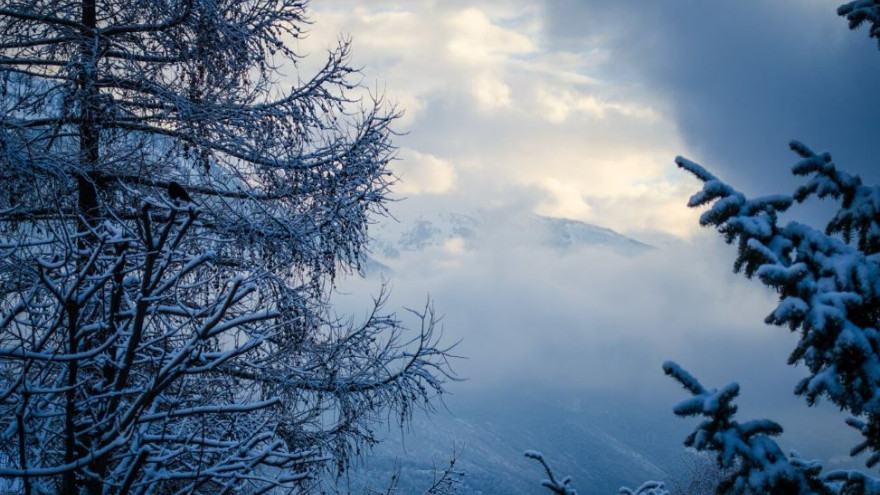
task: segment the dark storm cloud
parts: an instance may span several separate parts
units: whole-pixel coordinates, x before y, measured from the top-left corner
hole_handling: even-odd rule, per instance
[[[861,174],[869,183],[880,180],[876,156],[880,142],[880,126],[875,125],[880,95],[875,89],[880,82],[880,55],[875,42],[869,40],[864,29],[850,33],[846,21],[835,14],[838,2],[791,0],[769,2],[756,0],[717,2],[670,0],[651,2],[619,2],[612,0],[549,0],[545,8],[546,35],[558,49],[581,50],[600,45],[610,52],[604,69],[607,77],[649,87],[671,100],[675,121],[689,148],[683,151],[753,195],[789,190],[795,182],[788,170],[797,157],[787,149],[788,140],[799,139],[815,149],[831,151],[840,167]]]

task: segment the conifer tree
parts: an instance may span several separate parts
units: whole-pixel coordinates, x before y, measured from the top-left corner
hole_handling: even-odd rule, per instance
[[[701,225],[714,227],[739,249],[733,270],[756,278],[779,294],[779,305],[765,318],[765,323],[787,327],[801,337],[788,359],[789,364],[803,364],[809,372],[794,389],[810,406],[823,398],[854,415],[846,422],[861,433],[864,439],[850,451],[852,456],[867,453],[866,467],[873,468],[880,462],[880,186],[865,185],[860,178],[838,169],[829,153],[816,153],[801,142],[792,141],[789,146],[800,158],[791,171],[807,180],[792,194],[750,199],[696,164],[679,156],[675,162],[703,182],[703,189],[692,197],[688,206],[712,205],[700,218]],[[706,418],[684,442],[695,449],[713,452],[720,467],[734,470],[718,489],[722,493],[840,494],[880,494],[880,480],[854,470],[823,473],[819,461],[807,461],[795,453],[786,456],[771,437],[780,434],[783,427],[767,419],[740,423],[733,419],[736,409],[733,400],[740,390],[735,383],[710,391],[675,363],[665,363],[664,370],[695,396],[676,406],[676,414]],[[779,214],[812,197],[836,200],[839,208],[822,231],[798,222],[782,223]],[[871,0],[859,0],[840,6],[838,14],[846,17],[852,30],[866,22],[870,23],[869,36],[880,39],[880,4]]]
[[[691,197],[689,207],[710,206],[700,219],[701,225],[715,228],[739,251],[733,269],[749,278],[755,277],[779,294],[779,302],[764,322],[785,327],[798,334],[800,339],[788,359],[789,364],[803,364],[808,372],[794,390],[811,406],[823,398],[854,415],[846,422],[861,433],[864,439],[851,450],[851,455],[867,454],[866,464],[870,469],[880,464],[880,186],[865,185],[860,178],[838,169],[829,153],[816,153],[801,142],[792,141],[789,146],[800,158],[791,171],[806,180],[795,192],[751,199],[713,175],[703,167],[683,157],[676,158],[677,165],[703,182],[703,189]],[[737,422],[735,399],[739,393],[739,384],[731,383],[718,389],[708,389],[676,363],[666,362],[662,369],[693,395],[674,407],[675,415],[703,419],[685,441],[686,446],[712,455],[718,467],[726,473],[716,490],[722,494],[827,495],[880,495],[880,480],[859,471],[843,470],[823,473],[820,461],[807,460],[794,452],[786,454],[773,438],[782,432],[782,426],[768,419]],[[781,223],[780,215],[794,205],[815,197],[835,200],[839,208],[823,230],[798,222]],[[846,17],[852,30],[868,22],[870,37],[880,40],[880,1],[858,0],[840,6],[837,14]],[[568,479],[558,483],[552,475],[543,485],[555,493],[574,494]],[[540,455],[526,454],[546,465]]]

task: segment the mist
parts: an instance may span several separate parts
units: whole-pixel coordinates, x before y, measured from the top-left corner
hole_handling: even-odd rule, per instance
[[[463,381],[448,383],[447,410],[436,414],[469,415],[488,414],[473,404],[490,398],[535,396],[537,401],[516,406],[532,408],[538,417],[550,398],[571,398],[611,406],[620,401],[639,405],[630,428],[661,435],[671,448],[678,446],[695,421],[674,417],[672,407],[689,395],[661,371],[663,361],[674,360],[686,368],[708,387],[720,387],[734,380],[741,385],[740,419],[772,418],[787,428],[781,443],[808,456],[825,459],[828,466],[853,464],[846,454],[858,436],[844,424],[845,416],[826,404],[809,409],[792,391],[804,372],[785,363],[797,340],[787,329],[765,325],[762,320],[775,307],[776,297],[759,282],[731,272],[735,249],[707,230],[687,240],[666,236],[650,248],[635,254],[617,251],[614,245],[580,245],[561,247],[537,232],[527,203],[521,206],[471,211],[463,215],[472,220],[473,233],[462,237],[439,235],[439,240],[396,250],[391,258],[375,251],[373,255],[384,268],[341,282],[333,299],[338,309],[355,315],[364,313],[371,296],[387,281],[391,293],[386,307],[413,325],[417,323],[403,308],[423,310],[428,302],[438,311],[445,342],[457,343],[454,353],[462,357],[452,365]],[[376,226],[377,246],[397,246],[415,222],[428,221],[434,229],[461,203],[437,201],[427,204],[418,200],[398,205],[402,212]]]

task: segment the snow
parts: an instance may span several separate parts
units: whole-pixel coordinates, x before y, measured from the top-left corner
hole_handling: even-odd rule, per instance
[[[15,476],[32,493],[129,493],[132,486],[146,493],[267,493],[295,491],[346,465],[375,441],[375,428],[392,418],[404,423],[416,408],[430,408],[453,376],[431,304],[413,318],[417,328],[407,328],[377,300],[364,322],[345,321],[334,314],[328,296],[338,275],[359,271],[366,255],[367,228],[388,202],[396,111],[360,86],[358,70],[351,67],[349,42],[342,39],[313,73],[281,74],[281,67],[301,69],[292,42],[306,25],[305,2],[298,0],[238,2],[112,2],[74,4],[41,0],[3,4],[0,14],[4,63],[0,65],[0,225],[0,476]],[[293,88],[277,84],[292,75]]]
[[[807,177],[807,183],[796,190],[793,197],[778,195],[751,199],[720,181],[701,166],[682,158],[676,162],[705,183],[703,189],[691,197],[690,206],[710,205],[700,218],[703,224],[717,228],[729,243],[737,242],[740,248],[734,268],[758,279],[779,294],[779,303],[765,321],[794,330],[801,336],[789,363],[805,363],[808,373],[795,390],[811,404],[822,397],[856,415],[864,415],[865,420],[854,419],[849,423],[867,437],[853,452],[870,451],[869,465],[880,459],[880,440],[874,432],[880,420],[880,346],[877,309],[880,305],[880,266],[876,255],[880,249],[880,239],[876,235],[880,218],[880,188],[861,185],[861,179],[837,170],[829,153],[816,154],[802,143],[792,141],[791,148],[803,159],[794,166],[793,173]],[[877,481],[860,474],[829,473],[821,476],[821,464],[815,461],[807,462],[794,455],[787,457],[771,437],[783,431],[779,425],[767,419],[740,423],[733,419],[736,408],[732,401],[740,391],[734,383],[717,390],[706,390],[691,375],[673,363],[665,363],[664,370],[694,395],[676,406],[675,413],[682,416],[703,416],[704,420],[685,441],[687,446],[716,453],[719,464],[736,470],[732,481],[735,487],[748,487],[758,493],[796,489],[797,493],[818,493],[827,489],[833,492],[858,485],[868,493],[876,493]],[[797,202],[813,196],[834,198],[841,206],[824,233],[796,221],[781,226],[778,214]],[[854,3],[849,6],[876,15],[875,2]]]

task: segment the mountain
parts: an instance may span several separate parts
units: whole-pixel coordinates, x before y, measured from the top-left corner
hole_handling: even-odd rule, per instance
[[[470,214],[447,212],[421,215],[415,218],[399,220],[389,219],[374,226],[371,247],[373,262],[386,266],[407,253],[424,251],[430,249],[458,250],[463,252],[484,249],[549,248],[559,253],[569,253],[584,249],[605,249],[624,256],[635,256],[655,248],[654,247],[606,228],[575,220],[534,215],[507,216],[498,212],[480,212]]]
[[[550,493],[539,484],[546,476],[538,463],[524,457],[523,452],[532,449],[542,451],[558,476],[572,475],[573,484],[581,495],[617,493],[620,485],[635,487],[647,480],[671,478],[680,471],[686,455],[681,446],[685,425],[669,428],[675,421],[668,407],[660,407],[614,397],[586,394],[576,397],[543,393],[524,394],[481,392],[453,398],[449,411],[441,410],[432,415],[417,415],[407,432],[391,432],[374,450],[359,473],[355,475],[355,485],[384,488],[397,470],[398,493],[422,493],[431,482],[436,467],[443,468],[455,449],[461,449],[454,468],[465,473],[458,492],[462,495],[537,495]]]
[[[637,255],[654,248],[654,247],[618,233],[610,229],[574,220],[540,216],[536,216],[536,222],[542,224],[545,245],[561,250],[575,249],[585,247],[606,247],[617,253],[630,256]]]
[[[542,451],[560,476],[572,475],[580,495],[617,493],[620,485],[635,487],[647,480],[669,478],[684,454],[680,444],[686,433],[684,425],[676,424],[667,404],[651,406],[614,394],[580,393],[576,395],[546,392],[545,382],[527,384],[504,379],[494,392],[481,384],[479,393],[467,386],[451,388],[455,395],[447,400],[448,410],[441,408],[432,415],[416,414],[406,432],[391,430],[365,459],[361,470],[350,479],[350,493],[383,493],[396,472],[397,494],[420,494],[431,484],[436,468],[442,469],[456,450],[461,449],[454,468],[465,473],[458,493],[465,495],[547,495],[539,483],[546,475],[538,463],[523,456],[526,450]],[[508,259],[538,264],[539,260],[576,261],[585,250],[605,251],[596,259],[621,258],[624,263],[655,248],[609,229],[579,221],[497,210],[427,213],[423,208],[420,213],[406,211],[371,227],[371,255],[364,272],[392,274],[398,291],[405,294],[420,286],[410,280],[441,273],[452,285],[480,280],[492,293],[494,275],[509,271]],[[469,342],[478,342],[490,329],[469,327],[479,325],[464,306],[444,306],[450,317],[447,322]],[[462,351],[471,358],[491,361],[491,343],[484,341]],[[489,297],[479,311],[483,315],[499,312],[500,322],[509,310]],[[455,300],[442,284],[435,294],[447,301]],[[511,345],[524,337],[514,335],[521,329],[509,327]],[[572,376],[565,381],[574,386],[583,382],[582,377]],[[472,271],[488,265],[487,272],[475,276]],[[557,325],[543,320],[540,325]]]

